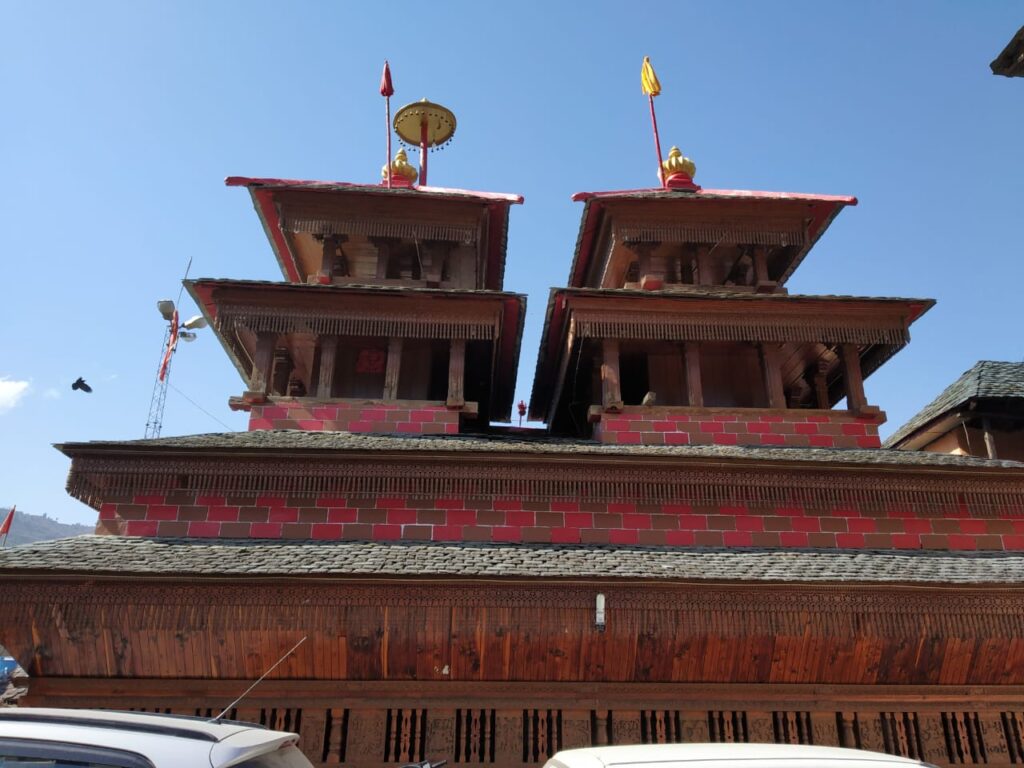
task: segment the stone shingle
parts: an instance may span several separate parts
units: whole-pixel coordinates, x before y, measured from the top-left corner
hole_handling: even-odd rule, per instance
[[[201,577],[291,575],[382,577],[418,576],[540,578],[618,578],[630,580],[693,580],[759,582],[828,582],[970,584],[1024,584],[1024,555],[1003,553],[899,552],[880,551],[654,548],[606,546],[502,544],[428,544],[420,543],[167,539],[109,536],[83,536],[15,547],[0,552],[0,573],[25,577],[33,573],[74,573]]]

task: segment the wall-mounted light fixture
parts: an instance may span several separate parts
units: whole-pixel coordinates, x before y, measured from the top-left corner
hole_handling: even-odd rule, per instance
[[[601,593],[596,594],[595,607],[595,626],[599,632],[604,632],[606,623],[605,616],[605,595]]]

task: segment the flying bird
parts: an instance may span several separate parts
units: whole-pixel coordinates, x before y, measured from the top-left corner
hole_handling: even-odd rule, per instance
[[[79,377],[71,386],[72,390],[80,390],[86,393],[90,393],[94,390],[86,383],[82,377]]]

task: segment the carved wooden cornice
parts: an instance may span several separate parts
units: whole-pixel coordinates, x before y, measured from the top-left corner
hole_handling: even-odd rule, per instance
[[[216,329],[230,339],[236,330],[244,329],[254,332],[289,333],[307,333],[318,336],[367,336],[442,339],[455,338],[489,340],[496,338],[500,328],[501,306],[478,306],[466,309],[439,309],[435,304],[404,307],[398,302],[391,301],[386,308],[340,308],[334,309],[261,306],[257,305],[227,304],[219,306],[216,322]]]
[[[179,490],[236,494],[262,493],[563,498],[586,500],[629,500],[645,503],[775,506],[800,505],[816,507],[905,508],[951,512],[968,505],[977,517],[995,516],[1007,508],[1024,508],[1024,485],[1019,477],[984,476],[961,467],[955,472],[940,472],[912,466],[877,468],[864,466],[836,468],[778,466],[707,465],[696,459],[679,459],[666,466],[639,466],[624,456],[613,462],[602,456],[589,456],[586,465],[575,455],[553,457],[533,456],[484,460],[464,453],[426,459],[421,456],[392,454],[386,459],[346,451],[333,458],[297,454],[241,457],[210,451],[191,450],[192,455],[124,455],[116,456],[75,456],[68,481],[68,492],[95,507],[111,496]]]
[[[286,231],[326,235],[341,233],[349,235],[359,234],[369,237],[383,237],[421,240],[438,240],[470,245],[476,243],[478,238],[478,227],[426,220],[390,219],[378,217],[352,218],[296,214],[286,214],[282,220],[282,229]]]
[[[903,346],[910,340],[904,317],[896,314],[866,316],[861,313],[844,312],[841,306],[829,306],[811,314],[777,306],[750,305],[747,312],[718,312],[706,302],[702,301],[687,307],[679,306],[671,310],[639,312],[614,309],[573,309],[572,314],[572,329],[581,338],[607,338],[676,341],[745,341],[879,344]]]
[[[807,240],[804,228],[797,222],[793,222],[788,226],[779,228],[778,223],[753,220],[737,220],[719,224],[696,223],[682,223],[670,220],[621,220],[612,227],[616,241],[648,242],[730,244],[778,246],[802,246]]]

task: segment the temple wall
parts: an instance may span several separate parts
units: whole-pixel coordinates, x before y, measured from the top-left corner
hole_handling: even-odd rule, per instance
[[[473,497],[369,496],[201,495],[180,490],[164,494],[137,495],[110,501],[101,506],[97,533],[139,536],[302,539],[576,543],[663,546],[784,547],[1024,551],[1024,509],[1009,507],[999,509],[887,507],[844,505],[781,506],[765,502],[743,504],[637,503],[630,501],[578,501],[536,497],[506,498]]]
[[[599,414],[600,421],[594,426],[594,438],[606,444],[679,445],[734,445],[845,448],[878,448],[882,445],[877,430],[885,420],[884,414],[860,416],[847,411],[835,410],[658,407],[626,406],[620,412]]]
[[[458,409],[450,410],[443,405],[415,401],[383,403],[347,402],[312,402],[307,400],[276,398],[272,403],[251,406],[249,430],[288,429],[311,431],[341,431],[361,433],[458,434],[461,413]]]

